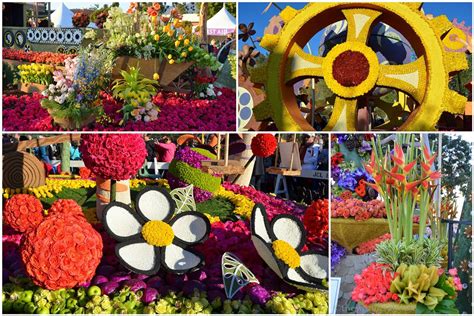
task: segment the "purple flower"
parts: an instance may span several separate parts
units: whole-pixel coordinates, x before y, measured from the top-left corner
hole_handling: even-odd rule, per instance
[[[176,152],[175,157],[176,160],[179,160],[184,162],[195,168],[201,168],[201,161],[204,160],[208,160],[208,158],[194,151],[190,148],[188,147],[184,147]]]
[[[256,285],[249,285],[248,291],[247,292],[249,296],[253,303],[263,305],[271,298],[270,294],[265,288],[258,284],[254,284]]]
[[[332,241],[331,244],[331,269],[334,269],[340,262],[346,254],[346,252],[345,248],[341,246],[336,242]]]

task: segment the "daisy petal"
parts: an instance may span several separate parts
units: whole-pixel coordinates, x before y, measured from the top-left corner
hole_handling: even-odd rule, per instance
[[[278,264],[269,245],[263,241],[259,236],[253,235],[251,238],[255,248],[260,256],[265,262],[280,278],[282,277],[282,273]]]
[[[256,204],[254,208],[252,213],[251,228],[252,234],[260,237],[264,242],[271,243],[272,241],[269,234],[270,226],[267,219],[267,215],[264,207],[260,204]]]
[[[185,249],[175,244],[170,245],[165,247],[164,251],[162,254],[162,262],[167,269],[175,273],[185,273],[190,271],[200,266],[203,262],[203,258],[198,254]]]
[[[210,231],[210,224],[208,219],[202,213],[194,212],[183,212],[174,217],[170,223],[176,238],[178,238],[186,244],[192,244],[200,242],[206,237]]]
[[[276,239],[282,240],[288,243],[294,248],[298,250],[302,248],[304,244],[306,236],[305,235],[305,230],[301,222],[298,221],[290,215],[278,215],[272,220],[271,227],[271,233],[274,234]]]
[[[307,280],[307,275],[303,272],[301,268],[293,269],[289,268],[286,275],[284,279],[286,282],[298,288],[306,291],[313,292],[318,289],[327,290],[327,288],[322,284],[321,280],[314,280],[314,282]]]
[[[328,265],[328,258],[324,256],[314,253],[306,253],[300,257],[300,265],[303,271],[311,277],[318,279],[323,279],[327,277]]]
[[[111,202],[104,211],[103,216],[103,222],[108,233],[115,239],[121,241],[134,237],[139,235],[141,231],[142,225],[135,215],[136,214],[131,208],[126,205],[122,203],[116,202]]]
[[[170,220],[173,215],[175,207],[175,203],[167,191],[157,188],[146,188],[139,193],[137,197],[137,205],[136,205],[138,213],[148,220],[155,220],[166,221]]]
[[[116,246],[116,254],[124,266],[136,273],[140,273],[150,275],[154,274],[158,271],[160,266],[159,255],[160,254],[159,249],[140,240],[132,240],[127,242],[121,243]]]

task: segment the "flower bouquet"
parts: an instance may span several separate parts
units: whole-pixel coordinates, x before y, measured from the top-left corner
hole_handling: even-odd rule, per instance
[[[53,80],[52,75],[54,68],[52,65],[33,63],[31,64],[21,64],[17,66],[19,71],[20,79],[20,90],[27,93],[38,92],[44,91]]]
[[[66,60],[64,70],[58,70],[54,71],[53,76],[54,83],[50,84],[48,88],[41,93],[46,97],[41,102],[41,106],[46,109],[52,117],[55,123],[66,129],[78,129],[95,121],[95,117],[100,110],[99,106],[100,102],[99,93],[106,80],[106,76],[111,63],[111,58],[107,51],[100,49],[86,49],[80,53],[78,57]]]
[[[360,274],[354,276],[356,286],[352,294],[352,299],[363,304],[372,313],[459,313],[455,307],[456,292],[462,289],[455,270],[450,270],[448,274],[441,268],[443,241],[433,236],[429,237],[425,236],[428,214],[433,203],[432,198],[436,185],[435,180],[441,177],[440,172],[434,169],[435,156],[424,143],[420,149],[415,147],[415,135],[398,135],[392,152],[389,146],[385,151],[379,142],[372,141],[373,150],[370,162],[365,168],[375,180],[375,184],[367,183],[380,194],[384,201],[391,238],[380,243],[376,248],[377,263],[373,263]],[[419,222],[417,238],[413,233],[413,226],[415,210],[419,212]],[[437,222],[430,222],[431,226],[435,226]]]

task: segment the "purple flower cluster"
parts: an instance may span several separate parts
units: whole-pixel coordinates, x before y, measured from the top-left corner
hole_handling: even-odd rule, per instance
[[[198,203],[205,201],[211,198],[212,197],[212,193],[208,191],[204,190],[201,189],[195,186],[194,185],[193,192],[195,201]],[[177,178],[170,173],[167,173],[166,177],[171,188],[180,188],[188,186],[189,184]]]
[[[208,158],[194,151],[189,147],[185,147],[178,150],[175,155],[175,159],[178,160],[182,161],[186,163],[195,168],[201,168],[201,161],[203,160],[207,160]]]
[[[352,171],[347,169],[343,171],[339,169],[340,170],[336,173],[338,176],[337,181],[337,185],[341,188],[349,190],[354,191],[358,184],[361,179],[367,181],[373,181],[373,179],[363,168],[358,168]],[[333,178],[335,176],[333,173]]]
[[[340,262],[346,255],[347,253],[344,247],[343,247],[336,242],[332,241],[331,244],[331,269],[333,270]]]

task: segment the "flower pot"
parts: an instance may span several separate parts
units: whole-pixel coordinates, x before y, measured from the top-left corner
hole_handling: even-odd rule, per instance
[[[58,125],[62,128],[66,130],[72,130],[79,129],[92,123],[95,121],[95,115],[91,115],[88,117],[82,122],[81,122],[80,126],[77,126],[75,122],[72,120],[68,118],[60,118],[54,115],[54,111],[50,109],[46,109],[52,118],[54,123]]]
[[[110,203],[111,191],[111,180],[106,180],[100,177],[96,177],[96,215],[100,222],[102,220],[102,216],[104,208]],[[116,196],[115,201],[123,203],[128,205],[131,204],[130,185],[130,180],[120,180],[116,182]]]
[[[178,77],[190,67],[192,66],[194,62],[188,62],[169,64],[167,60],[156,58],[148,60],[140,59],[133,57],[125,56],[121,56],[116,59],[115,67],[113,67],[112,76],[114,79],[121,78],[120,71],[123,70],[128,71],[130,67],[136,67],[140,68],[140,73],[147,78],[152,79],[154,74],[158,73],[160,77],[159,81],[160,85],[165,86],[170,84]]]
[[[47,89],[47,86],[45,85],[40,84],[36,83],[20,83],[19,86],[19,90],[22,92],[28,93],[32,93],[36,92],[40,93]]]
[[[367,220],[360,221],[350,218],[331,218],[331,238],[336,241],[341,245],[345,247],[348,251],[352,252],[353,249],[360,244],[374,239],[387,233],[390,233],[388,222],[386,218],[371,218]],[[413,224],[413,231],[418,232],[418,224]]]
[[[414,303],[406,304],[402,304],[393,302],[390,302],[386,303],[373,303],[369,305],[364,305],[369,311],[370,312],[374,314],[415,314],[416,312],[416,304]]]

